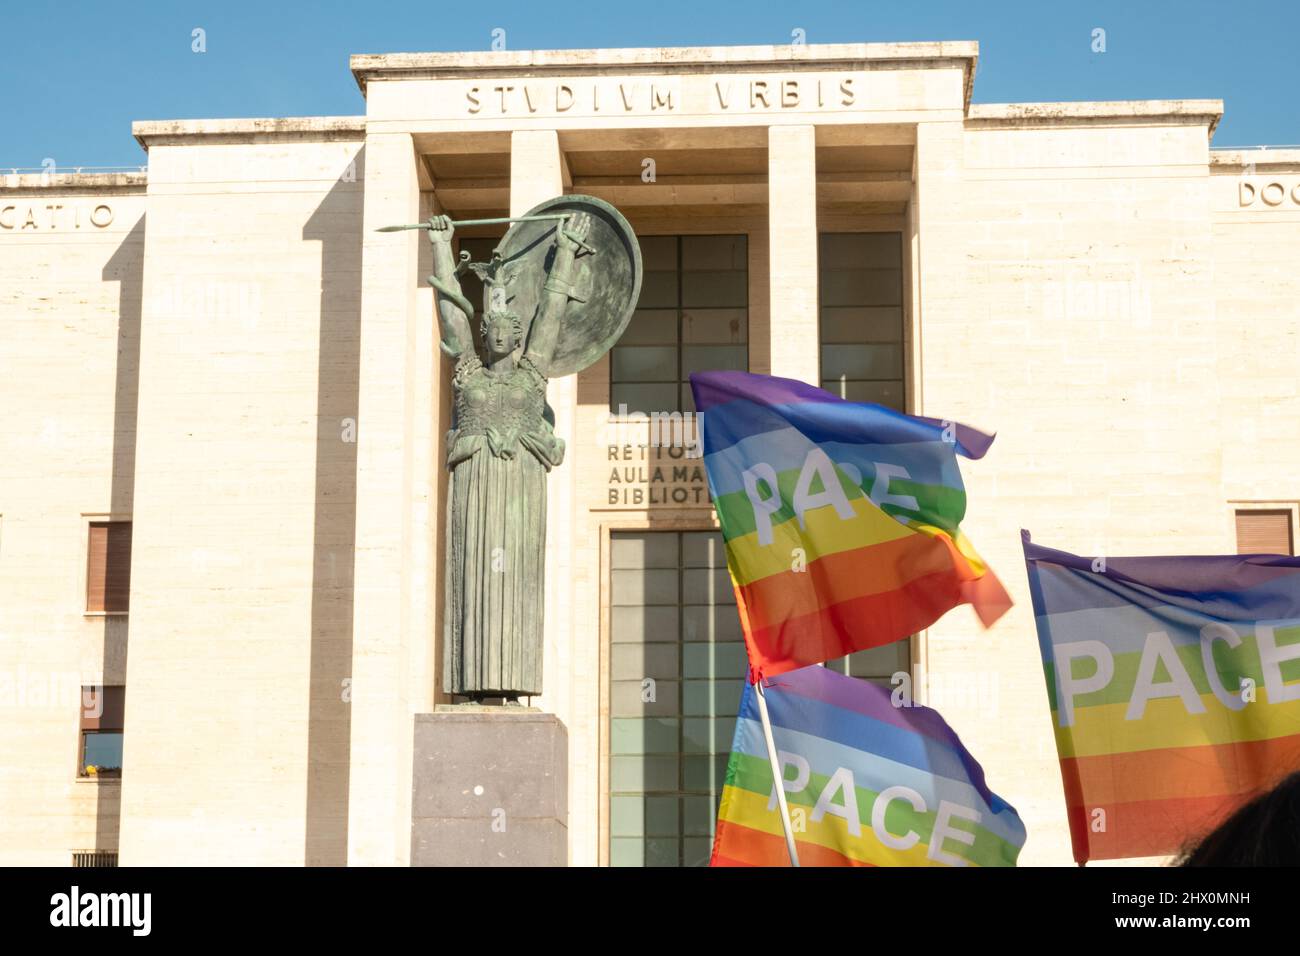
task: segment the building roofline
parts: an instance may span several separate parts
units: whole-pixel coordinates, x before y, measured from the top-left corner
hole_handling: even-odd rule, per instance
[[[218,138],[230,141],[281,138],[300,138],[308,135],[325,139],[352,139],[364,136],[366,125],[365,116],[336,116],[332,117],[296,117],[140,121],[132,123],[132,135],[147,152],[151,145],[181,139]]]
[[[545,63],[543,70],[562,70],[577,65],[637,63],[660,69],[666,64],[687,67],[701,63],[760,64],[769,67],[779,62],[828,64],[865,61],[915,61],[922,50],[969,54],[966,66],[966,121],[981,126],[1133,124],[1145,122],[1204,123],[1211,138],[1225,110],[1221,99],[1101,101],[982,104],[969,104],[977,44],[963,43],[857,44],[813,45],[802,49],[815,51],[813,55],[789,53],[795,46],[602,50],[520,51],[472,54],[473,63],[492,61],[496,69],[515,70],[528,63]],[[179,140],[210,139],[240,142],[281,138],[355,139],[365,136],[365,116],[334,116],[137,121],[132,124],[133,136],[147,152],[151,145]],[[430,53],[424,54],[354,55],[353,72],[360,84],[368,76],[411,78],[432,69],[451,75],[482,72],[466,62],[463,54]],[[374,72],[357,66],[358,61],[389,63]],[[736,55],[696,59],[715,49]],[[630,54],[627,60],[604,54]],[[681,58],[653,55],[682,53]],[[1293,162],[1275,155],[1274,162]],[[785,52],[779,59],[770,55],[775,51]],[[760,50],[767,58],[754,58]]]
[[[1250,166],[1267,168],[1278,167],[1300,167],[1300,147],[1291,147],[1275,148],[1261,146],[1259,147],[1228,147],[1210,150],[1210,165],[1222,167],[1245,167]]]
[[[5,172],[0,169],[0,192],[24,192],[41,190],[54,191],[82,191],[124,193],[143,192],[147,185],[147,171],[142,167],[111,171],[34,172]]]
[[[526,72],[536,75],[572,72],[577,69],[626,73],[651,72],[691,72],[700,68],[765,69],[788,64],[834,67],[855,64],[959,61],[963,64],[965,105],[969,106],[979,48],[976,41],[937,41],[933,42],[817,44],[631,48],[355,54],[350,57],[351,70],[363,96],[371,79],[430,79]]]
[[[1206,123],[1211,138],[1224,111],[1223,101],[1218,99],[1098,101],[995,104],[973,104],[967,110],[967,122],[990,125],[1091,125],[1108,121],[1130,123],[1154,120],[1169,120],[1185,123]]]

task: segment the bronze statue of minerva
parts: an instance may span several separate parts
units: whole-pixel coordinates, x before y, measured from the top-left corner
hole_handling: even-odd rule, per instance
[[[603,355],[626,327],[639,295],[641,264],[636,239],[623,217],[610,205],[590,197],[562,195],[511,221],[514,225],[486,263],[473,263],[466,251],[456,263],[451,246],[455,223],[443,215],[423,223],[432,244],[434,275],[427,280],[437,289],[442,350],[453,360],[454,419],[446,441],[450,477],[446,521],[443,689],[475,703],[498,698],[507,705],[542,692],[547,474],[565,460],[565,444],[554,432],[554,416],[545,399],[548,377],[575,373]],[[459,277],[467,268],[476,273],[484,283],[480,353],[471,330],[474,309],[462,292]]]

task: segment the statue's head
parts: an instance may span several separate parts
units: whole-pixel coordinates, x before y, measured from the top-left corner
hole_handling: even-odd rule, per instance
[[[482,337],[487,351],[492,358],[499,358],[512,352],[519,346],[523,333],[522,322],[516,313],[507,309],[491,309],[484,318],[481,327]]]

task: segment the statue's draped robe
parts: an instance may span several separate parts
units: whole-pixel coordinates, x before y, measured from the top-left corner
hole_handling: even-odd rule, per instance
[[[454,374],[455,422],[447,441],[447,467],[451,471],[445,577],[444,690],[453,694],[479,696],[540,694],[542,685],[542,668],[547,472],[563,460],[564,446],[544,417],[546,377],[525,355],[512,370],[498,374],[485,367],[471,349],[458,358]]]

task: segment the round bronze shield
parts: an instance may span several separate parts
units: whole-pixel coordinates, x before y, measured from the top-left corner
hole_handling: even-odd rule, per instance
[[[623,333],[637,305],[643,274],[640,246],[630,224],[611,204],[592,196],[565,194],[546,201],[526,212],[525,217],[583,212],[589,215],[592,223],[586,241],[591,251],[580,251],[576,259],[573,288],[547,374],[549,378],[570,375],[585,369],[607,352]],[[510,275],[508,306],[531,327],[554,254],[556,230],[561,220],[514,222],[496,249]]]

